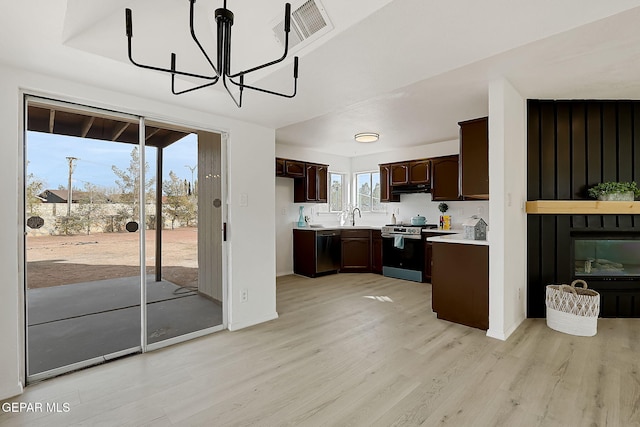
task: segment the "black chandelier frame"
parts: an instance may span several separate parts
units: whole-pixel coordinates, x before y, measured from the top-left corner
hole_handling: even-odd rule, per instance
[[[224,0],[223,7],[216,9],[214,14],[217,26],[217,67],[213,62],[198,39],[194,27],[194,7],[196,0],[189,0],[190,4],[189,21],[190,32],[191,36],[213,71],[212,76],[177,70],[177,55],[172,52],[170,68],[166,68],[139,63],[133,59],[132,49],[133,27],[131,9],[125,8],[125,16],[126,34],[128,41],[128,57],[131,63],[138,67],[171,74],[171,90],[174,95],[178,95],[215,85],[221,80],[226,90],[238,108],[242,106],[243,89],[248,89],[287,98],[294,98],[297,93],[298,65],[298,56],[294,57],[293,75],[294,79],[294,85],[292,94],[282,93],[250,85],[244,83],[244,77],[249,74],[281,62],[288,56],[291,7],[290,3],[285,3],[284,31],[285,35],[284,52],[280,58],[236,73],[231,73],[231,29],[234,19],[234,14],[226,7],[228,1]],[[183,90],[176,90],[175,76],[182,76],[206,80],[206,83]],[[228,82],[239,88],[239,96],[237,100],[229,87]]]

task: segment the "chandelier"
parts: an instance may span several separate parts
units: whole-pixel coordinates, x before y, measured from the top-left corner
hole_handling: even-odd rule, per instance
[[[171,90],[174,95],[178,95],[215,85],[221,80],[226,90],[239,109],[242,105],[242,96],[244,88],[287,98],[293,98],[297,91],[298,65],[298,57],[294,56],[294,64],[293,71],[294,83],[293,92],[289,94],[281,93],[249,85],[244,83],[244,76],[281,62],[287,57],[289,41],[291,7],[290,3],[285,3],[285,13],[284,28],[285,34],[284,53],[280,58],[236,73],[231,73],[231,29],[235,15],[226,6],[226,0],[224,0],[223,8],[216,9],[214,14],[217,25],[217,61],[215,65],[212,60],[199,41],[194,30],[194,5],[197,0],[190,0],[190,32],[192,38],[212,69],[212,75],[204,75],[178,70],[176,66],[177,62],[177,57],[175,53],[171,53],[170,68],[165,68],[142,64],[133,60],[132,49],[133,28],[132,21],[132,12],[130,8],[125,9],[126,33],[128,40],[128,56],[130,61],[138,67],[167,73],[171,74]],[[175,85],[176,75],[205,80],[203,84],[183,90],[177,91]],[[235,98],[230,88],[229,83],[239,88],[239,97]]]

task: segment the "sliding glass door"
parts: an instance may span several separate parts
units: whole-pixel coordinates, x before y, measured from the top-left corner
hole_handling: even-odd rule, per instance
[[[99,111],[78,110],[64,104],[29,101],[25,148],[26,170],[26,224],[25,237],[28,377],[48,376],[140,350],[140,204],[135,190],[140,178],[139,166],[138,117],[106,115]]]
[[[220,135],[206,132],[194,132],[160,123],[147,122],[147,130],[152,133],[158,128],[171,128],[173,132],[185,132],[184,136],[159,147],[147,148],[147,159],[154,164],[156,202],[148,212],[149,217],[161,218],[162,222],[147,231],[147,249],[153,248],[154,254],[147,253],[147,265],[153,268],[153,272],[147,276],[146,300],[147,304],[147,344],[151,348],[207,332],[216,327],[220,329],[223,323],[222,268],[221,264],[222,238],[221,234],[222,222],[220,155]]]
[[[24,243],[27,356],[27,374],[30,382],[128,354],[155,348],[222,329],[224,300],[222,281],[222,187],[220,134],[196,131],[172,125],[147,121],[143,118],[30,97],[26,104],[25,155],[25,239]]]

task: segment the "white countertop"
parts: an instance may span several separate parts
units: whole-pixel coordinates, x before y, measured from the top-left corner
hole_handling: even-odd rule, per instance
[[[382,226],[355,225],[357,226],[345,225],[346,226],[333,225],[308,224],[307,224],[307,227],[299,227],[295,224],[293,228],[299,230],[319,231],[326,230],[356,230],[360,229],[365,230],[380,230]]]
[[[313,231],[324,230],[355,230],[360,229],[381,230],[382,226],[358,225],[353,226],[349,225],[340,226],[340,225],[307,224],[307,227],[299,227],[294,224],[293,228],[300,230],[309,230]],[[423,230],[423,233],[431,233],[454,234],[458,234],[463,233],[463,228],[455,228],[446,230],[439,228],[435,229],[427,229]]]
[[[463,234],[450,234],[448,235],[440,236],[436,236],[428,238],[427,237],[427,241],[438,243],[454,243],[461,244],[480,245],[489,246],[489,241],[485,240],[475,240],[465,239]]]

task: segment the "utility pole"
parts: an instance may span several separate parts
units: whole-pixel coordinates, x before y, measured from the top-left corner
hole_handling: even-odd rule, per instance
[[[68,184],[67,207],[67,217],[71,216],[72,193],[72,176],[74,169],[74,161],[78,160],[77,158],[73,157],[66,157],[69,166],[68,177]]]
[[[197,168],[197,165],[196,165],[192,167],[188,165],[185,165],[185,167],[191,170],[191,182],[189,195],[191,195],[191,191],[192,191],[195,189],[194,184],[194,172]]]

